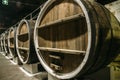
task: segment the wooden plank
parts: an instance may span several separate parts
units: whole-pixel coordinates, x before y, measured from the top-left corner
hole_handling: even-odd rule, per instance
[[[29,48],[22,47],[18,47],[18,49],[25,50],[29,50]]]
[[[10,37],[14,37],[14,30],[10,32]]]
[[[14,46],[10,46],[10,48],[14,48]]]
[[[60,56],[50,55],[49,56],[50,58],[61,59],[61,57]]]
[[[74,54],[78,55],[83,54],[87,53],[86,52],[86,51],[73,50],[63,49],[51,48],[44,47],[39,47],[38,49],[46,51],[50,51],[63,53]]]
[[[28,35],[28,32],[23,32],[25,33],[17,34],[19,36],[24,36]]]
[[[75,15],[61,19],[59,19],[55,21],[44,24],[36,28],[40,28],[49,27],[51,26],[52,28],[52,25],[60,24],[63,23],[68,22],[72,20],[77,20],[75,19],[83,18],[85,16],[82,14],[77,14]]]
[[[24,33],[28,32],[27,24],[25,23],[23,24],[22,24],[20,29],[19,30],[20,33]]]

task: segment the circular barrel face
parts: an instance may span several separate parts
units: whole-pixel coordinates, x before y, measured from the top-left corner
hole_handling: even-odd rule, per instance
[[[2,52],[5,52],[4,43],[4,32],[1,36],[1,48]]]
[[[57,73],[57,77],[60,78],[68,78],[75,76],[80,68],[84,65],[85,61],[85,55],[87,60],[88,53],[87,55],[86,52],[88,49],[88,45],[91,45],[87,43],[91,40],[87,40],[91,37],[87,35],[90,35],[88,31],[87,22],[83,11],[76,1],[72,0],[62,0],[58,1],[48,1],[48,2],[42,10],[39,16],[38,17],[37,23],[36,25],[35,40],[34,40],[36,44],[35,43],[38,52],[38,56],[46,70],[55,76]]]
[[[8,31],[6,31],[5,34],[4,39],[4,43],[5,53],[8,54],[9,54],[8,47]]]
[[[15,28],[11,27],[8,34],[8,45],[10,56],[10,57],[14,58],[16,56],[15,47],[15,38],[14,40],[15,36]]]
[[[1,34],[0,37],[0,52],[2,52],[1,40]]]
[[[25,21],[21,21],[21,22],[18,27],[17,29],[16,36],[16,43],[17,53],[22,63],[27,63],[29,56],[29,48],[30,44],[29,31],[28,23]]]
[[[1,51],[2,52],[3,52],[2,45],[2,35],[1,33],[0,39]]]
[[[2,49],[2,33],[0,36],[0,52],[4,51]]]
[[[18,56],[23,64],[32,64],[38,62],[38,58],[36,52],[35,51],[34,44],[33,35],[34,37],[33,33],[35,24],[35,21],[33,20],[22,20],[19,25],[16,32],[16,47]]]

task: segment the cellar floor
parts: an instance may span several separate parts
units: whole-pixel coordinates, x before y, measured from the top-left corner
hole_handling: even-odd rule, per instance
[[[23,71],[22,71],[20,66],[18,65],[13,64],[11,61],[12,60],[10,60],[3,55],[2,55],[0,51],[0,80],[57,80],[59,80],[55,78],[49,75],[48,74],[48,79],[47,79],[47,75],[43,73],[42,74],[42,75],[39,74],[35,75],[35,74],[32,76],[30,76]],[[117,72],[113,67],[109,68],[111,67],[107,67],[103,69],[102,69],[97,72],[94,73],[87,76],[84,76],[85,79],[80,79],[83,80],[120,80],[120,76],[118,75],[120,75],[120,71],[117,70]],[[72,79],[75,80],[81,80],[79,79]],[[112,76],[111,74],[112,72]]]
[[[14,64],[9,61],[11,60],[6,59],[5,56],[3,56],[0,52],[0,80],[48,80],[46,79],[41,79],[41,76],[39,75],[35,75],[34,77],[32,76],[33,77],[29,76],[22,71],[18,65],[14,65]]]

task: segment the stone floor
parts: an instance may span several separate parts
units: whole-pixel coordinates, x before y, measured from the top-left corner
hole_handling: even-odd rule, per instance
[[[14,65],[14,64],[9,61],[11,60],[6,59],[5,56],[3,56],[0,52],[0,80],[47,80],[47,77],[43,75],[36,75],[33,77],[34,76],[31,77],[27,75],[23,72],[21,70],[19,66],[18,65]]]

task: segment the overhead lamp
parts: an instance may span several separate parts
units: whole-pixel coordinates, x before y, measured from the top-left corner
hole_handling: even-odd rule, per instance
[[[8,5],[8,0],[2,0],[2,4],[4,5]]]

